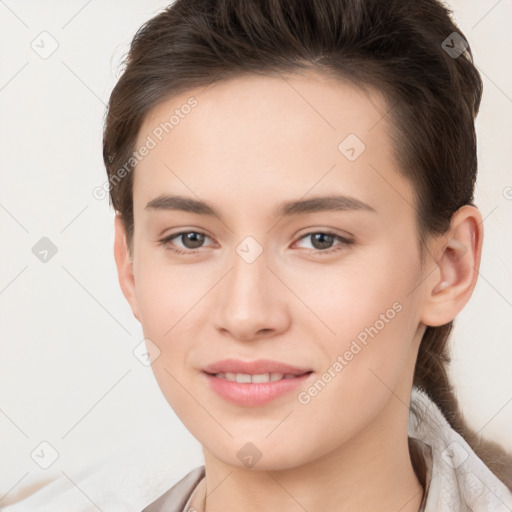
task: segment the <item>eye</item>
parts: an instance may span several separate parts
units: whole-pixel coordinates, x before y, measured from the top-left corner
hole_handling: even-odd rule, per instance
[[[352,244],[354,241],[331,232],[318,231],[309,233],[301,237],[299,241],[310,238],[314,250],[313,254],[325,255],[342,250],[348,245]],[[337,239],[340,243],[332,247],[332,245]]]
[[[159,244],[163,245],[167,249],[179,254],[187,255],[194,254],[199,251],[197,249],[201,248],[206,238],[210,238],[206,234],[198,231],[183,231],[171,235],[159,241]],[[183,244],[183,248],[188,250],[182,250],[174,246],[176,244],[171,241],[178,239]]]

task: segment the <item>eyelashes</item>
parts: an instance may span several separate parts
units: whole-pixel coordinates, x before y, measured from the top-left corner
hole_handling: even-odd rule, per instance
[[[350,245],[354,243],[354,240],[339,235],[328,230],[320,230],[310,232],[300,237],[293,245],[294,245],[301,241],[312,237],[315,235],[321,235],[324,237],[328,237],[328,240],[336,241],[340,242],[333,247],[322,249],[318,249],[314,248],[309,251],[310,254],[324,256],[322,255],[330,254],[344,250]],[[205,246],[193,249],[187,248],[181,248],[176,245],[171,241],[181,237],[181,241],[183,242],[185,236],[190,234],[199,235],[199,242],[205,239],[209,238],[206,234],[200,231],[190,230],[172,234],[158,241],[159,245],[164,246],[166,250],[169,250],[179,255],[190,256],[199,253]]]
[[[159,241],[160,244],[165,246],[165,248],[174,252],[181,255],[191,255],[201,251],[199,249],[195,249],[183,250],[175,247],[171,241],[177,238],[181,237],[183,242],[183,237],[188,234],[195,234],[201,236],[199,237],[203,237],[210,238],[206,234],[199,231],[195,231],[191,230],[192,231],[184,231],[177,233],[171,235]]]

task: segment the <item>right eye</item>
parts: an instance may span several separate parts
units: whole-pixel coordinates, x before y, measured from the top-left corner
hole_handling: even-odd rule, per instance
[[[169,235],[163,239],[159,240],[159,244],[164,246],[167,249],[181,255],[189,255],[196,254],[204,242],[206,238],[210,238],[206,234],[198,231],[194,231],[183,231]],[[182,245],[182,249],[176,247],[172,241],[176,239],[181,240]]]

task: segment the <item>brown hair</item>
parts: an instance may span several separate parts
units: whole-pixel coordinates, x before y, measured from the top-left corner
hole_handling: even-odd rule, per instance
[[[448,231],[453,213],[463,205],[472,204],[477,171],[476,142],[474,122],[481,101],[482,81],[472,61],[471,51],[462,33],[452,20],[450,11],[436,0],[316,0],[300,1],[278,0],[178,0],[141,27],[135,35],[125,62],[125,68],[110,97],[103,138],[103,156],[109,180],[111,205],[121,214],[126,231],[129,250],[133,254],[133,172],[119,173],[120,169],[134,169],[133,154],[138,133],[146,115],[155,105],[183,91],[246,73],[277,74],[312,69],[381,91],[387,100],[394,147],[400,172],[414,184],[420,245],[424,247],[427,235],[439,235]],[[447,343],[452,326],[451,322],[439,327],[427,327],[422,339],[415,368],[414,384],[426,392],[439,407],[454,430],[464,437],[484,463],[512,490],[511,457],[494,442],[483,440],[465,423],[447,373],[449,358]]]

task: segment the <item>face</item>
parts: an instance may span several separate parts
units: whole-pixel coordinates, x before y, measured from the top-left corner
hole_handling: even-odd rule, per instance
[[[421,325],[421,272],[412,186],[398,172],[389,135],[385,102],[376,94],[312,73],[282,77],[245,76],[189,91],[158,105],[147,117],[138,137],[137,147],[152,146],[134,170],[134,216],[133,291],[127,296],[148,340],[161,352],[151,365],[162,392],[183,423],[211,455],[231,466],[244,467],[244,451],[261,453],[260,469],[281,469],[294,467],[330,453],[376,427],[397,394],[408,400]],[[306,375],[265,383],[235,383],[204,373],[207,366],[227,358],[247,362],[265,359],[295,367]],[[264,374],[265,365],[248,373]]]

